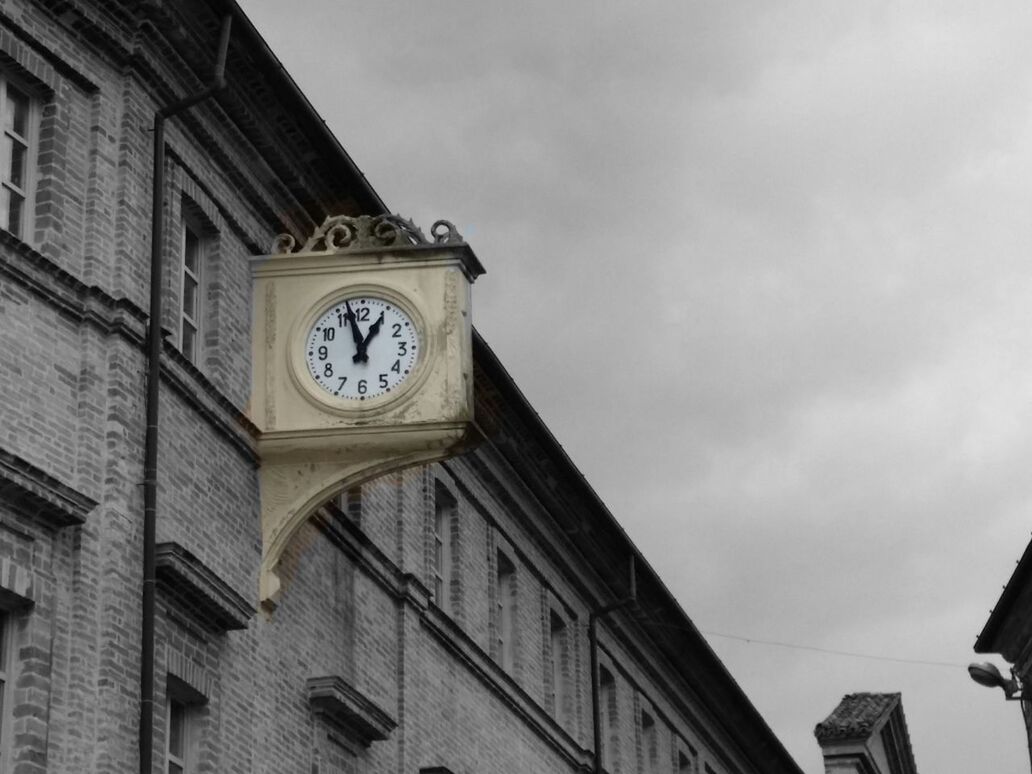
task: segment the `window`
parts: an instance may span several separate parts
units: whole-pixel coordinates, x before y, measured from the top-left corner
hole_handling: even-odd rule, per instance
[[[435,602],[442,610],[454,614],[455,610],[453,581],[454,577],[453,568],[455,557],[457,523],[456,518],[457,507],[456,500],[441,482],[437,481],[435,485],[434,519],[433,526],[433,552],[432,556],[434,595]]]
[[[656,724],[654,719],[647,711],[641,711],[641,728],[642,752],[644,763],[643,771],[654,774],[658,771],[658,756],[657,733]]]
[[[13,739],[11,724],[13,713],[13,693],[14,679],[13,670],[14,666],[13,653],[12,620],[8,614],[4,613],[0,615],[0,771],[7,771],[10,758]]]
[[[166,684],[165,721],[165,759],[164,774],[191,774],[197,767],[197,752],[203,731],[203,725],[206,714],[205,706],[207,697],[183,680],[169,673]]]
[[[564,620],[554,610],[550,612],[549,621],[550,635],[551,687],[552,691],[551,698],[554,717],[561,720],[565,713],[565,705],[567,693],[567,647],[566,626]]]
[[[516,605],[515,566],[500,550],[497,554],[496,586],[497,602],[496,643],[498,660],[503,669],[510,672],[514,669],[515,655],[514,630]]]
[[[361,525],[362,509],[362,486],[358,485],[341,491],[335,499],[334,503],[344,514],[350,521],[357,525]]]
[[[697,760],[698,756],[696,751],[689,746],[687,752],[683,750],[678,751],[677,757],[678,769],[677,767],[678,774],[696,774],[697,770]]]
[[[0,162],[0,227],[24,240],[27,232],[28,203],[32,197],[33,168],[35,136],[34,119],[35,107],[32,100],[27,94],[0,75],[0,118],[3,124],[3,147]]]
[[[607,668],[599,666],[599,704],[603,762],[610,768],[615,768],[615,764],[617,752],[616,747],[617,702],[616,685],[613,674]]]
[[[169,697],[167,701],[166,764],[166,774],[182,774],[189,771],[187,760],[189,747],[188,708],[185,703],[175,698]]]
[[[183,228],[181,306],[180,325],[180,350],[191,363],[198,365],[203,341],[204,287],[204,254],[206,250],[206,241],[201,230],[192,218],[184,218]]]

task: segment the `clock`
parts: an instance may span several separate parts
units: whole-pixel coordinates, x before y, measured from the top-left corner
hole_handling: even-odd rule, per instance
[[[423,349],[420,332],[413,315],[396,302],[376,293],[354,293],[339,298],[313,322],[304,340],[304,359],[310,376],[326,395],[349,402],[369,400],[398,392],[416,371]]]

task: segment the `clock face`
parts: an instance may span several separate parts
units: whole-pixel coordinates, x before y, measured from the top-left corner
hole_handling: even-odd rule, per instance
[[[396,304],[371,294],[342,298],[315,321],[305,340],[305,358],[310,376],[329,394],[342,399],[361,401],[388,394],[398,389],[415,369],[420,354],[421,344],[416,325],[407,313]]]

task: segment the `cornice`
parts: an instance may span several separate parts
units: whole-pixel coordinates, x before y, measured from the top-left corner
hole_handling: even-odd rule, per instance
[[[130,57],[130,49],[115,36],[109,33],[96,17],[96,4],[74,0],[36,0],[36,5],[50,12],[56,25],[68,31],[82,41],[105,53],[111,62],[117,66],[124,64]],[[98,84],[59,57],[51,48],[27,31],[7,14],[0,13],[0,20],[39,54],[53,65],[58,72],[77,86],[87,92],[99,91]]]
[[[62,314],[80,324],[90,325],[104,334],[119,336],[141,352],[145,342],[147,313],[125,297],[115,298],[96,285],[88,286],[44,256],[6,231],[0,230],[0,276],[7,277]],[[258,459],[253,443],[259,431],[242,412],[166,339],[164,343],[161,374],[163,380],[229,442],[242,455],[254,465]]]
[[[310,678],[306,683],[308,699],[315,713],[337,728],[347,738],[355,741],[367,748],[372,742],[386,740],[397,725],[397,721],[357,689],[337,674]]]
[[[58,528],[83,524],[97,502],[59,481],[31,463],[12,453],[0,448],[0,499],[7,501],[14,509],[53,528]]]
[[[53,50],[19,24],[9,15],[0,10],[0,26],[9,30],[11,34],[39,56],[44,61],[48,63],[57,74],[88,94],[96,93],[99,89],[96,83],[62,58]],[[48,84],[52,89],[54,84]]]
[[[168,542],[156,545],[156,574],[158,583],[166,595],[174,600],[199,624],[206,630],[219,633],[247,628],[248,622],[255,612],[256,606],[236,593],[213,571],[205,565],[194,555],[178,543]]]

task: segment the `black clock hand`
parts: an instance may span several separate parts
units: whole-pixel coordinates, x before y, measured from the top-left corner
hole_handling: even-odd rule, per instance
[[[345,316],[348,322],[356,349],[356,353],[353,357],[353,362],[366,361],[364,340],[362,335],[358,328],[356,316],[350,306],[350,302],[346,300],[345,303],[346,312]]]
[[[380,315],[374,323],[370,325],[364,340],[360,348],[360,353],[356,353],[353,362],[358,362],[359,354],[364,362],[368,362],[367,350],[369,343],[378,333],[384,321],[384,313],[381,311]]]

